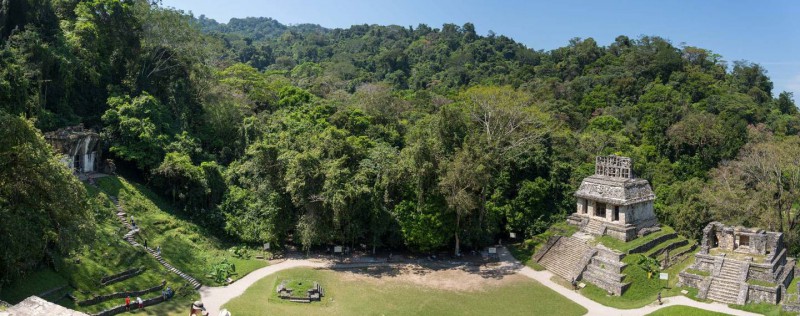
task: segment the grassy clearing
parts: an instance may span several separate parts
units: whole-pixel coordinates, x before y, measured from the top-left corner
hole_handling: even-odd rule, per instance
[[[735,305],[728,305],[732,308],[750,312],[757,313],[767,316],[789,316],[798,315],[795,313],[782,311],[780,305],[769,304],[763,303],[765,304],[757,304]]]
[[[148,189],[138,184],[129,182],[119,177],[106,177],[97,180],[103,191],[117,196],[128,214],[134,216],[137,224],[141,229],[138,240],[142,244],[146,239],[149,247],[162,246],[162,255],[166,260],[177,268],[199,279],[204,285],[221,285],[206,275],[211,266],[226,258],[236,266],[236,274],[231,279],[237,279],[256,269],[266,266],[266,261],[254,259],[248,257],[236,258],[227,249],[233,245],[217,238],[208,229],[189,221],[185,215],[175,210],[167,203]]]
[[[535,281],[524,279],[509,280],[507,285],[486,290],[478,290],[469,292],[457,291],[436,290],[401,281],[385,279],[380,282],[355,282],[343,280],[341,272],[300,268],[278,272],[259,281],[249,288],[243,295],[228,302],[224,307],[230,310],[233,315],[408,315],[492,315],[500,313],[504,315],[582,315],[589,311]],[[283,279],[301,279],[318,281],[324,287],[326,295],[321,302],[309,304],[293,303],[272,298],[276,287]]]
[[[646,315],[651,316],[667,316],[671,315],[692,316],[723,316],[727,314],[710,311],[687,306],[669,306],[671,307],[666,307]]]
[[[660,231],[656,232],[640,238],[637,238],[631,241],[627,242],[622,241],[609,236],[600,236],[595,240],[607,247],[624,253],[628,253],[632,249],[662,236],[669,234],[674,233],[674,229],[668,226],[662,225]]]

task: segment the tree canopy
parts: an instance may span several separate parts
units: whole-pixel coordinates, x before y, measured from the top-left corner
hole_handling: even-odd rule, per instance
[[[101,132],[109,156],[185,213],[225,238],[249,244],[272,242],[279,247],[290,240],[305,249],[334,244],[427,251],[477,249],[513,232],[524,238],[537,234],[575,210],[573,194],[582,178],[593,172],[594,155],[618,154],[633,157],[635,174],[650,181],[658,197],[655,205],[660,221],[693,238],[711,219],[783,231],[793,253],[799,252],[797,154],[800,119],[792,93],[776,91],[763,66],[745,61],[727,63],[710,49],[675,45],[660,36],[619,37],[604,46],[591,38],[575,38],[553,51],[535,50],[499,34],[477,35],[474,24],[432,26],[360,25],[334,30],[310,24],[286,25],[269,18],[234,19],[223,24],[144,0],[81,0],[59,1],[11,0],[0,3],[0,136],[0,231],[20,246],[0,252],[3,262],[0,278],[41,260],[47,251],[68,250],[92,223],[83,187],[62,167],[39,133],[80,123]]]

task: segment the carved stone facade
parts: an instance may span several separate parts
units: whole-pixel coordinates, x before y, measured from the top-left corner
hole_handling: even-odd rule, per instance
[[[568,219],[569,223],[581,227],[582,231],[595,235],[608,235],[627,242],[638,237],[640,231],[658,225],[657,219],[653,209],[653,204],[655,196],[647,180],[634,178],[632,170],[632,159],[625,157],[612,156],[596,156],[596,163],[595,174],[584,179],[575,195],[577,199],[577,210]]]
[[[756,255],[773,256],[777,255],[780,250],[784,248],[782,234],[777,232],[768,232],[762,229],[754,229],[737,226],[726,226],[718,222],[711,222],[703,230],[702,250],[707,251],[712,248],[717,248],[728,251],[734,251]]]
[[[96,132],[84,128],[82,124],[76,126],[68,127],[51,132],[45,134],[45,138],[56,151],[64,155],[61,159],[61,162],[71,169],[79,173],[85,173],[98,172],[100,165],[100,159],[101,153],[99,143],[100,137]]]

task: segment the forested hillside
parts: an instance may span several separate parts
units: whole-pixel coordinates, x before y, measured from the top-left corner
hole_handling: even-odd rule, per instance
[[[196,222],[219,232],[219,236],[249,244],[294,242],[306,249],[316,245],[341,244],[428,251],[446,248],[456,251],[488,245],[512,232],[528,237],[541,232],[574,210],[573,193],[583,177],[593,173],[594,155],[618,154],[633,157],[637,175],[650,181],[657,193],[656,208],[660,220],[686,236],[696,237],[710,220],[783,231],[788,245],[797,254],[800,211],[800,117],[791,93],[775,91],[764,67],[744,61],[727,61],[708,49],[678,45],[657,36],[619,37],[612,43],[597,43],[592,39],[565,39],[566,46],[551,51],[535,50],[498,34],[478,35],[473,25],[405,26],[355,25],[346,29],[329,29],[314,25],[285,25],[268,18],[233,19],[225,25],[203,17],[195,17],[142,0],[11,0],[0,3],[0,145],[0,234],[5,242],[41,232],[44,237],[31,252],[0,250],[0,278],[6,280],[42,262],[45,251],[66,251],[91,231],[91,220],[85,213],[85,191],[72,180],[63,178],[51,149],[44,144],[34,127],[44,132],[80,123],[102,132],[109,156],[128,174],[135,174]],[[25,201],[70,191],[66,204]],[[37,179],[11,175],[18,172],[56,175],[44,185],[30,185]],[[78,222],[58,220],[65,211]]]

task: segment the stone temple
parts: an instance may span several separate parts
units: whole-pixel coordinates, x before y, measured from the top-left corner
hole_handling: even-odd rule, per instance
[[[579,227],[580,231],[572,236],[553,235],[532,258],[551,272],[569,281],[587,281],[615,295],[620,295],[630,287],[631,283],[627,282],[623,271],[628,265],[621,260],[628,254],[601,245],[588,242],[596,236],[606,235],[626,242],[660,230],[659,224],[653,210],[653,203],[655,196],[647,180],[633,177],[631,158],[612,156],[596,156],[595,174],[584,179],[576,194],[577,210],[567,218],[567,223]],[[643,253],[658,244],[657,242],[675,237],[674,232],[659,239],[642,245],[637,251]],[[677,243],[673,246],[681,246],[686,245]]]
[[[60,161],[71,169],[78,173],[87,173],[98,172],[100,165],[100,155],[99,142],[100,138],[98,134],[92,130],[86,129],[81,125],[63,128],[55,131],[46,133],[45,138],[56,151],[65,155]]]
[[[635,178],[632,171],[632,161],[629,157],[610,156],[596,156],[595,174],[584,179],[575,195],[577,199],[577,209],[568,219],[568,223],[580,227],[581,231],[598,236],[607,235],[623,241],[629,241],[648,232],[648,229],[658,226],[658,221],[654,212],[653,203],[656,197],[647,180]]]
[[[794,278],[795,268],[795,259],[787,257],[787,251],[784,244],[782,233],[737,226],[726,226],[718,222],[712,222],[705,227],[700,251],[696,255],[696,262],[687,269],[679,274],[679,280],[682,285],[698,288],[698,297],[731,304],[762,303],[778,304],[787,298],[787,288]]]

